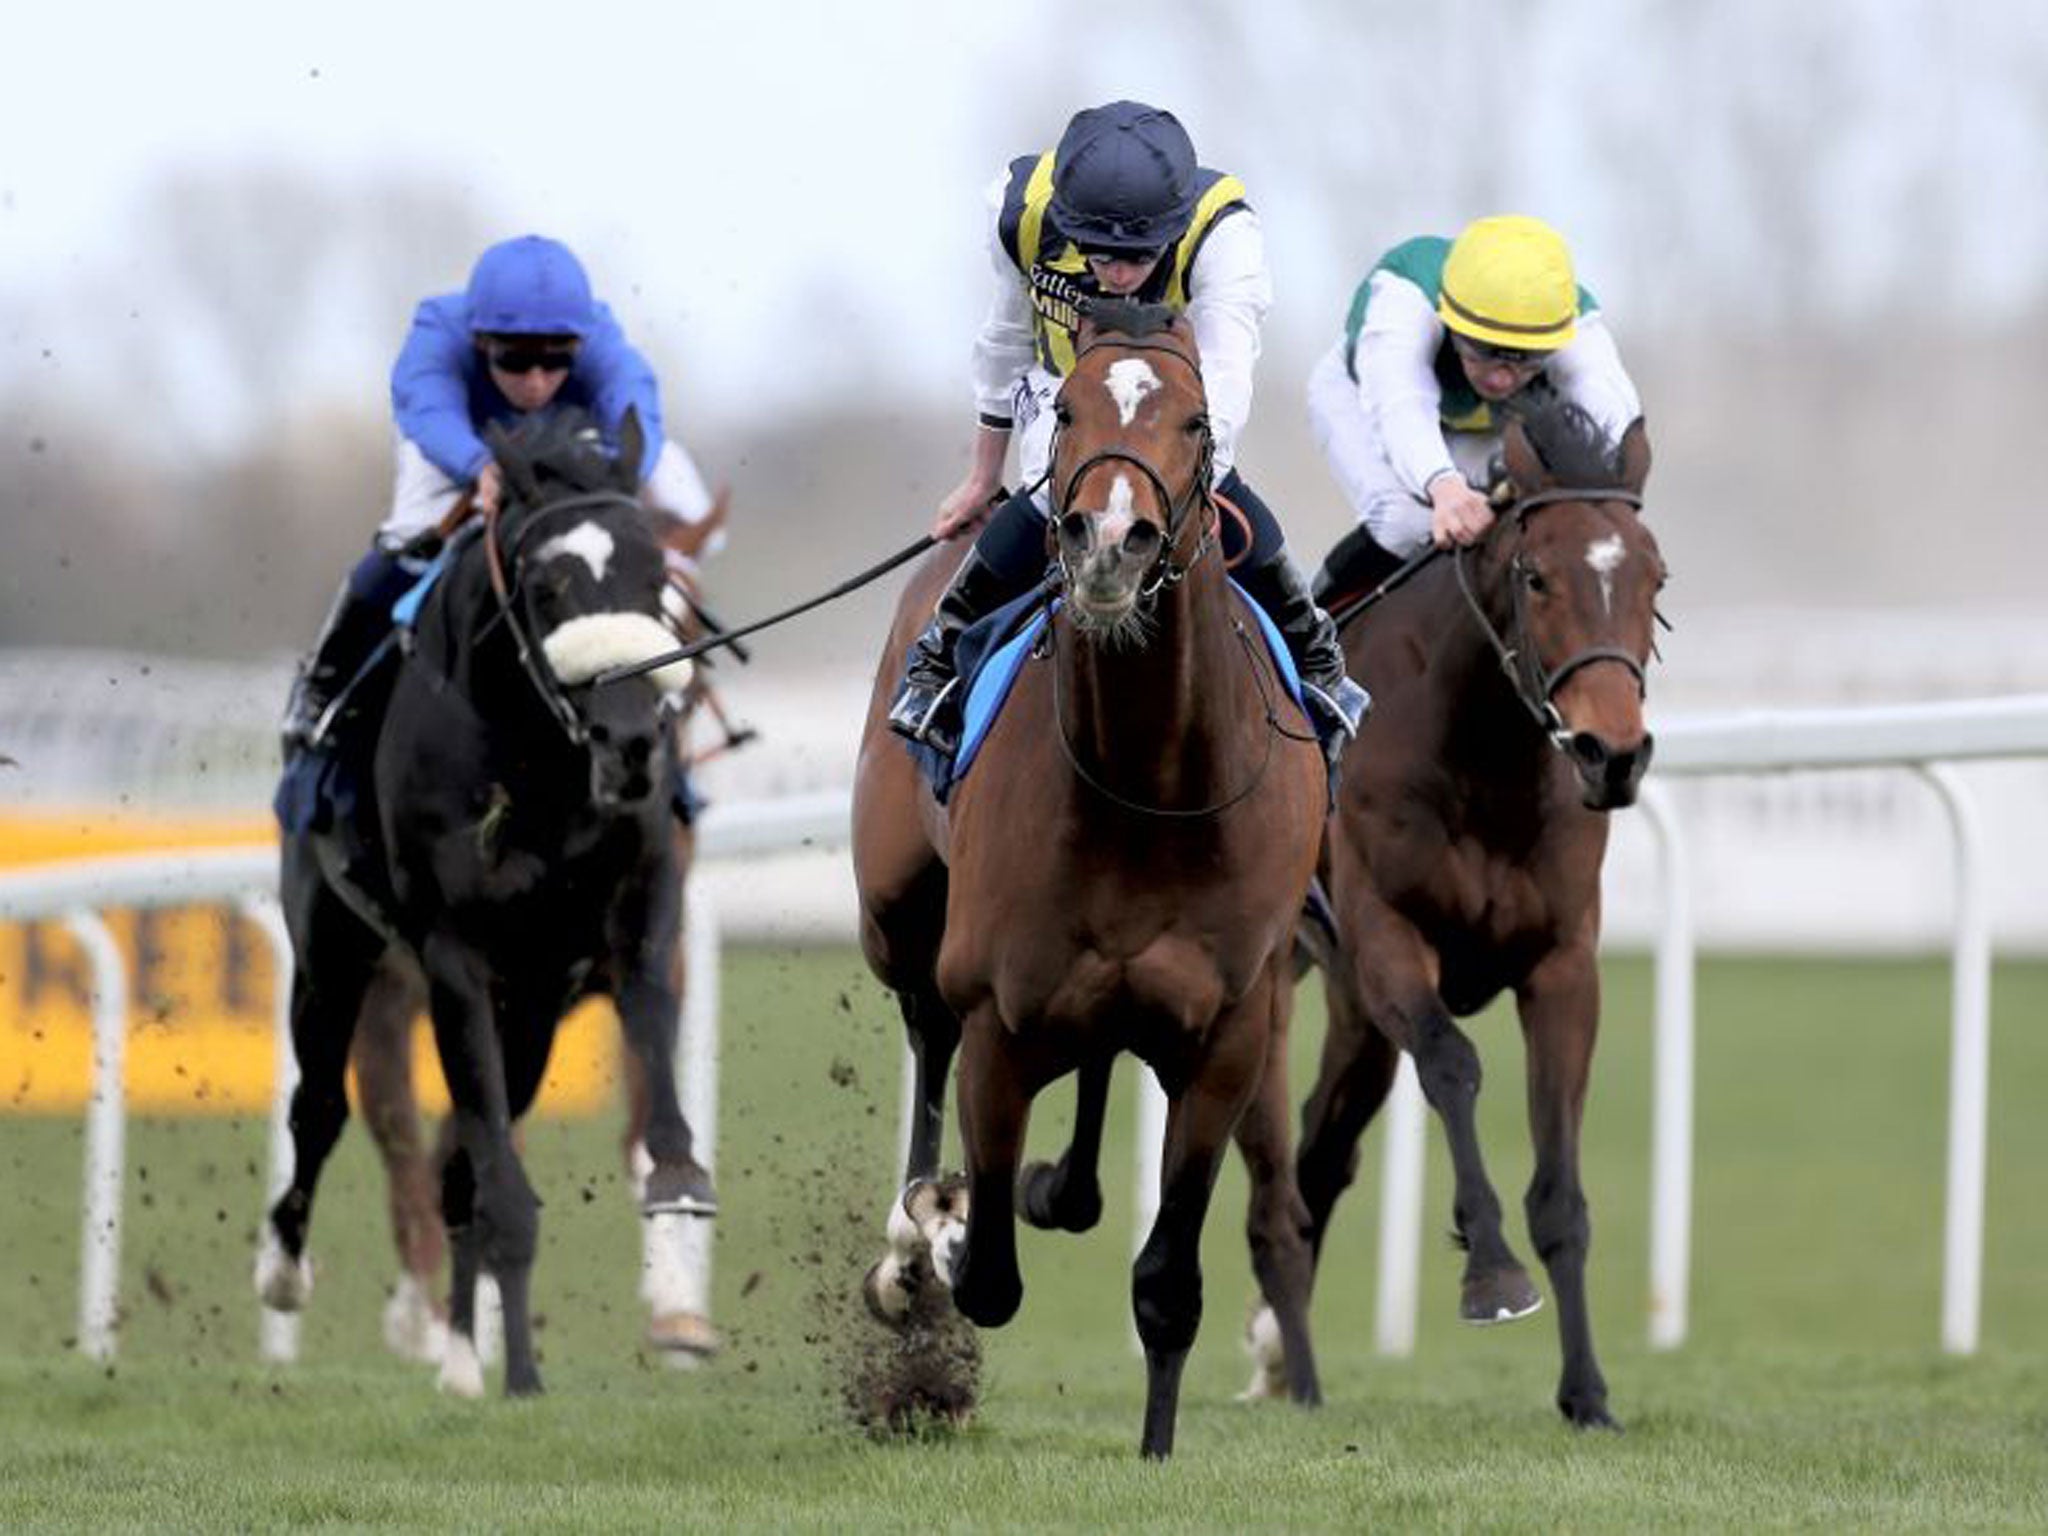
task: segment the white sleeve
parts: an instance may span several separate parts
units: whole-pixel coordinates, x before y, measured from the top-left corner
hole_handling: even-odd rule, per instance
[[[1248,420],[1252,403],[1254,366],[1261,350],[1261,324],[1274,298],[1261,229],[1254,213],[1247,207],[1228,214],[1212,226],[1198,250],[1189,275],[1189,299],[1186,312],[1198,344],[1209,413],[1215,437],[1215,470],[1219,479],[1233,466],[1236,440]]]
[[[1008,178],[1006,172],[998,176],[987,191],[990,213],[987,252],[996,279],[988,310],[973,349],[972,374],[977,410],[986,420],[1007,423],[1013,419],[1015,385],[1035,362],[1034,313],[1025,281],[1003,247],[1000,236],[999,219]]]
[[[1580,317],[1574,340],[1554,357],[1548,366],[1549,376],[1562,397],[1583,406],[1615,443],[1642,411],[1639,395],[1620,359],[1618,349],[1598,310]]]
[[[1365,319],[1353,356],[1361,407],[1378,434],[1384,454],[1407,489],[1422,498],[1430,478],[1455,467],[1440,423],[1441,389],[1434,368],[1444,329],[1421,288],[1392,272],[1380,271],[1371,276]]]

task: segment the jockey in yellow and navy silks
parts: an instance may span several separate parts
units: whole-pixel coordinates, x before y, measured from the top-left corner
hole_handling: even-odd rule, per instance
[[[1312,373],[1307,392],[1311,425],[1334,476],[1372,542],[1403,559],[1430,545],[1471,544],[1494,519],[1484,493],[1501,441],[1501,408],[1514,401],[1553,394],[1582,405],[1615,442],[1641,414],[1641,404],[1595,300],[1576,280],[1568,247],[1559,232],[1531,216],[1501,215],[1476,220],[1453,241],[1426,235],[1398,244],[1375,264],[1353,296],[1344,334]],[[1347,547],[1362,537],[1354,533],[1333,552],[1318,586],[1341,585]]]
[[[347,580],[294,687],[283,730],[288,750],[311,741],[337,692],[351,680],[389,629],[391,607],[414,577],[400,565],[399,553],[433,532],[465,493],[478,511],[494,511],[504,493],[498,470],[481,433],[490,422],[509,426],[522,416],[572,405],[589,412],[608,435],[616,434],[629,409],[637,412],[647,443],[641,471],[643,501],[685,522],[699,522],[712,511],[713,500],[689,455],[664,435],[658,383],[645,358],[630,345],[608,307],[595,299],[582,264],[564,244],[531,234],[491,246],[478,258],[464,291],[427,298],[419,305],[390,379],[396,433],[396,470],[392,506],[367,554]]]
[[[1335,632],[1289,559],[1278,522],[1235,467],[1237,439],[1249,415],[1261,325],[1273,298],[1262,233],[1238,178],[1201,167],[1185,130],[1169,112],[1122,100],[1076,114],[1055,150],[1015,159],[993,187],[990,253],[997,280],[993,302],[976,341],[973,367],[978,423],[966,476],[942,501],[932,532],[944,540],[982,530],[915,649],[889,720],[893,730],[948,754],[957,749],[961,699],[953,658],[956,640],[973,622],[1032,587],[1045,573],[1046,501],[1043,489],[1019,492],[991,511],[1013,435],[1018,438],[1021,483],[1040,488],[1051,452],[1054,397],[1071,362],[1080,306],[1100,295],[1163,303],[1185,313],[1196,337],[1213,433],[1215,488],[1246,513],[1253,541],[1235,579],[1271,615],[1294,657],[1319,731],[1331,755],[1356,729],[1368,701],[1347,675]]]

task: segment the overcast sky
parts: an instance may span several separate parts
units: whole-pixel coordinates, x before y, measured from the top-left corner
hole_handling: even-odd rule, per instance
[[[374,265],[381,287],[314,264],[313,319],[276,339],[296,352],[267,370],[292,392],[376,403],[412,297],[461,285],[476,242],[537,228],[569,240],[690,409],[729,419],[871,385],[964,403],[966,350],[985,301],[983,185],[1009,156],[1051,144],[1071,109],[1122,94],[1178,110],[1207,162],[1244,175],[1266,227],[1278,293],[1261,396],[1297,413],[1301,373],[1338,326],[1355,278],[1394,239],[1508,207],[1559,222],[1625,340],[1663,329],[1951,310],[1978,319],[2039,312],[2048,276],[2048,4],[1956,8],[1929,0],[1727,0],[1711,8],[1621,0],[1128,1],[1117,6],[849,3],[447,5],[366,0],[319,6],[203,0],[152,8],[38,1],[13,6],[0,71],[0,363],[21,370],[52,351],[94,377],[118,377],[139,324],[154,343],[190,324],[146,197],[173,177],[269,172],[325,191],[324,212],[283,204],[221,234],[224,283],[272,283],[232,247],[272,255],[319,223],[395,180],[445,190],[474,220],[459,245],[432,232],[348,259]],[[217,338],[194,336],[188,392],[235,418],[225,374],[253,364]]]

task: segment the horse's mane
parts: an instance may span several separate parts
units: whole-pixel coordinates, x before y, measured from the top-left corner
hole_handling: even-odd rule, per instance
[[[1622,485],[1619,449],[1589,412],[1574,401],[1551,397],[1517,413],[1533,451],[1559,483],[1586,488],[1612,488]]]
[[[1177,312],[1169,305],[1162,303],[1149,303],[1126,297],[1099,297],[1090,302],[1087,315],[1099,332],[1120,334],[1136,339],[1142,339],[1170,329]]]

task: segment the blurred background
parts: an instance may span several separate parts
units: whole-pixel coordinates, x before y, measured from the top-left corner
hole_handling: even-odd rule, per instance
[[[458,288],[485,243],[532,229],[567,239],[662,377],[671,428],[735,498],[731,545],[709,574],[720,612],[743,619],[814,593],[916,536],[966,461],[969,346],[988,299],[983,188],[1012,155],[1052,145],[1073,109],[1121,95],[1171,106],[1208,163],[1242,175],[1266,229],[1277,289],[1243,461],[1311,567],[1349,523],[1306,430],[1302,385],[1368,265],[1392,242],[1503,209],[1537,213],[1563,228],[1640,384],[1658,453],[1649,507],[1674,574],[1658,712],[2048,689],[2035,431],[2048,320],[2048,10],[1907,0],[1696,5],[1585,0],[1080,6],[555,6],[512,2],[487,12],[369,2],[311,15],[214,2],[114,20],[92,7],[35,7],[0,67],[0,746],[0,804],[261,812],[290,664],[384,511],[390,470],[386,373],[419,297]],[[1948,896],[1937,812],[1910,780],[1883,774],[1682,784],[1690,804],[1779,863],[1705,868],[1709,936],[1784,943],[1793,916],[1829,941],[1895,943],[1941,930]],[[722,799],[843,786],[893,584],[763,635],[728,699],[766,738],[709,775]],[[845,929],[847,886],[752,870],[740,921]],[[2037,848],[2048,838],[2042,766],[1973,769]],[[2005,934],[2048,944],[2042,875],[2011,869],[1995,877]],[[1853,924],[1798,871],[1812,867],[1864,894]],[[1624,834],[1615,877],[1642,861]]]

